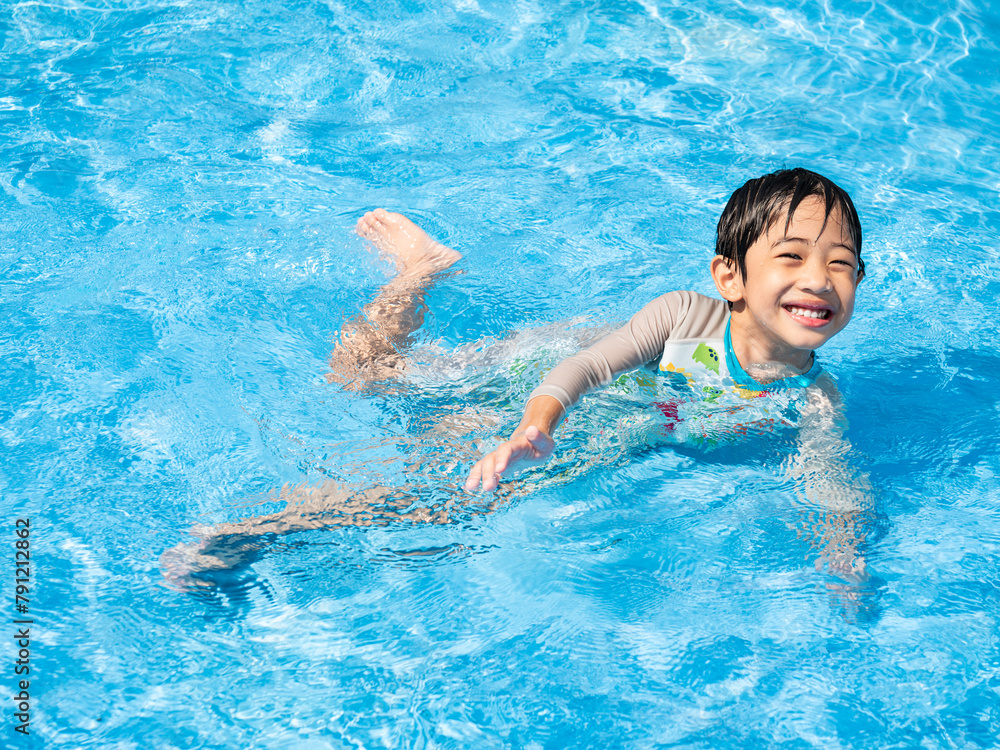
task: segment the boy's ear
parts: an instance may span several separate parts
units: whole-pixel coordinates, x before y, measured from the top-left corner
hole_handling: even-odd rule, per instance
[[[743,297],[743,290],[742,279],[739,275],[738,270],[732,267],[725,257],[716,255],[711,263],[711,273],[716,286],[721,296],[731,303],[739,302]]]

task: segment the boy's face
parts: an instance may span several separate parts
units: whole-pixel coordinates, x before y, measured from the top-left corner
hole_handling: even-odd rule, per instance
[[[713,263],[713,276],[722,296],[733,302],[731,328],[734,350],[743,365],[764,362],[783,362],[804,370],[809,365],[810,354],[846,326],[852,316],[856,289],[860,279],[857,272],[858,262],[839,210],[833,211],[824,225],[824,203],[814,195],[802,200],[786,231],[784,215],[746,251],[747,278],[745,282],[737,269],[729,269],[719,257]]]

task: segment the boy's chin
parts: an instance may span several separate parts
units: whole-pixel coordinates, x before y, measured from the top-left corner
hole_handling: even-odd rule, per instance
[[[836,321],[831,321],[824,327],[810,327],[793,323],[785,328],[788,330],[782,331],[784,340],[790,347],[804,351],[812,351],[821,347],[843,329],[844,325]]]

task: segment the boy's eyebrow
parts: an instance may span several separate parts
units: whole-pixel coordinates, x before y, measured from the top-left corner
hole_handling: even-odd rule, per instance
[[[799,242],[807,244],[811,244],[811,241],[804,238],[796,237],[783,237],[772,244],[772,249],[782,244],[792,242]],[[842,242],[833,243],[832,247],[841,247],[852,253],[855,252],[854,247],[850,244]]]

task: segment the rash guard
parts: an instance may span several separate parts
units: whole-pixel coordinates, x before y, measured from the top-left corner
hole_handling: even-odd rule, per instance
[[[814,358],[810,370],[779,378],[765,377],[772,382],[763,385],[745,371],[733,352],[729,334],[730,313],[726,302],[689,291],[676,291],[662,295],[645,306],[623,326],[585,350],[565,360],[551,371],[540,386],[529,395],[529,399],[544,395],[555,397],[567,410],[592,388],[608,383],[619,373],[645,366],[656,366],[661,373],[684,377],[693,385],[697,381],[731,390],[744,398],[785,389],[808,387],[822,371]]]

